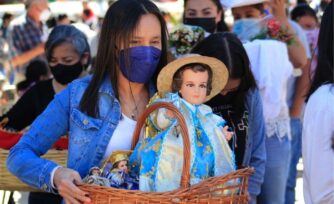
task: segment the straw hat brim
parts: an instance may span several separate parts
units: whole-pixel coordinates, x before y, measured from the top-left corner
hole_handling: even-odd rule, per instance
[[[233,8],[247,6],[256,4],[263,3],[269,0],[221,0],[222,5],[226,8]]]
[[[228,71],[224,63],[217,59],[216,58],[198,55],[193,55],[189,56],[183,57],[173,61],[166,65],[160,72],[157,79],[157,87],[159,92],[162,93],[172,92],[172,85],[173,77],[176,71],[185,65],[195,63],[200,63],[208,65],[212,71],[212,89],[210,95],[207,96],[205,102],[209,100],[221,92],[225,86],[227,82],[228,78]]]

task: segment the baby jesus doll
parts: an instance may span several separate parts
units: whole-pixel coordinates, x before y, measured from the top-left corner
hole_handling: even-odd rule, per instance
[[[234,157],[227,140],[231,139],[233,133],[228,131],[225,120],[212,112],[212,109],[203,103],[221,92],[227,82],[228,72],[224,64],[220,61],[214,58],[196,55],[194,56],[188,56],[175,60],[162,69],[158,77],[158,93],[151,99],[150,104],[161,102],[169,102],[176,106],[182,114],[185,119],[189,134],[191,155],[190,180],[190,184],[192,185],[210,177],[223,175],[235,170]],[[160,191],[158,192],[173,190],[179,187],[183,163],[183,141],[180,135],[179,126],[172,112],[165,109],[161,109],[152,113],[148,119],[148,127],[145,133],[145,137],[138,144],[133,154],[130,158],[130,163],[134,166],[134,170],[139,172],[140,178],[140,190],[147,191]]]
[[[104,177],[106,177],[110,182],[110,186],[112,187],[131,190],[136,190],[140,187],[138,187],[139,183],[137,176],[132,175],[129,171],[128,160],[129,155],[133,152],[131,151],[113,151],[110,157],[105,162],[104,173]],[[111,169],[107,170],[110,166],[111,164]]]
[[[108,179],[101,176],[101,170],[100,168],[95,166],[96,167],[92,167],[89,171],[89,175],[84,178],[83,181],[84,183],[97,185],[100,186],[105,186],[110,187],[110,183]]]

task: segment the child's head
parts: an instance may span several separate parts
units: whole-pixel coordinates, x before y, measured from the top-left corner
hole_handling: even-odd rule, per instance
[[[299,5],[294,8],[291,13],[291,19],[295,21],[305,30],[311,30],[316,28],[319,27],[318,19],[315,11],[311,7],[306,4],[301,4],[303,5]]]
[[[224,87],[227,81],[228,76],[228,72],[226,67],[224,63],[214,58],[210,57],[203,56],[196,54],[192,54],[190,55],[184,56],[173,61],[164,67],[160,72],[158,77],[157,84],[158,91],[162,94],[169,92],[177,92],[187,101],[192,104],[201,104],[210,99],[219,93]]]
[[[264,11],[264,4],[262,3],[258,3],[260,4],[256,4],[244,6],[232,8],[232,14],[234,18],[235,21],[241,19],[246,19],[250,18],[259,19],[263,18],[265,14]]]
[[[18,83],[16,87],[17,87],[17,89],[19,96],[21,96],[30,88],[33,83],[37,83],[38,81],[45,80],[49,78],[49,72],[48,65],[43,61],[39,60],[35,60],[31,62],[30,62],[26,68],[26,72],[25,75],[26,79],[23,81]]]
[[[266,0],[221,0],[223,6],[227,7],[232,9],[232,14],[234,18],[234,21],[241,19],[250,19],[248,18],[255,19],[259,19],[264,17],[265,15],[265,6],[264,4],[268,1]]]
[[[172,92],[179,92],[184,99],[192,104],[201,104],[205,102],[206,96],[210,95],[212,88],[212,70],[208,65],[199,63],[193,63],[185,65],[178,70],[176,72],[173,77],[172,88]]]

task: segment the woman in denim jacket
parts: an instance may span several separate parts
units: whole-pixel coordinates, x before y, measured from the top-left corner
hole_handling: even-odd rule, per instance
[[[225,63],[229,71],[229,78],[227,84],[221,93],[206,103],[207,105],[211,106],[214,112],[223,117],[226,121],[228,126],[233,128],[235,135],[230,141],[230,145],[235,153],[237,169],[247,166],[254,167],[256,171],[250,178],[248,191],[251,197],[250,203],[256,203],[256,197],[260,192],[264,177],[266,155],[265,146],[265,126],[263,114],[261,97],[257,88],[256,83],[250,68],[250,63],[246,51],[238,38],[232,33],[225,32],[223,33],[214,33],[202,41],[193,48],[192,53],[196,53],[205,56],[214,57]]]
[[[110,155],[112,151],[130,149],[132,136],[137,117],[143,112],[153,90],[152,86],[160,69],[165,65],[167,60],[166,27],[163,18],[155,4],[148,0],[119,0],[109,8],[103,22],[95,65],[92,75],[75,81],[69,85],[65,90],[58,94],[41,115],[35,120],[30,129],[23,137],[18,144],[11,149],[7,162],[8,169],[21,180],[30,185],[49,192],[58,193],[63,197],[66,203],[91,202],[86,193],[75,186],[82,182],[80,178],[87,175],[90,168],[94,166],[99,166],[102,160]],[[57,163],[39,158],[51,148],[52,144],[64,134],[69,134],[68,160],[67,167],[60,167]]]
[[[42,113],[53,99],[55,94],[66,88],[67,84],[74,80],[83,76],[87,73],[86,69],[90,64],[90,48],[87,40],[85,34],[73,26],[71,25],[60,25],[53,28],[45,44],[45,54],[48,64],[46,71],[50,68],[53,75],[52,79],[41,81],[32,86],[14,105],[7,113],[0,117],[0,122],[3,118],[4,128],[12,130],[21,131],[31,125],[34,120]],[[38,203],[59,204],[62,199],[59,195],[49,193],[35,192],[30,192],[28,198],[28,203],[31,204]]]

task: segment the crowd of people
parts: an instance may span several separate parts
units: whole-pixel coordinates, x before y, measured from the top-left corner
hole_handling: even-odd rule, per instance
[[[29,203],[60,203],[62,199],[67,203],[91,202],[89,196],[77,187],[93,168],[99,169],[105,159],[118,150],[130,150],[133,133],[138,119],[147,107],[157,102],[166,101],[175,105],[184,115],[189,132],[192,150],[190,176],[190,184],[195,184],[209,177],[222,175],[247,167],[253,167],[256,172],[248,180],[249,203],[278,204],[295,203],[296,196],[297,164],[303,158],[304,199],[306,204],[321,203],[334,203],[334,122],[333,1],[323,0],[319,7],[313,8],[305,1],[299,1],[292,7],[282,0],[184,0],[184,11],[180,24],[174,28],[167,27],[166,17],[151,0],[124,0],[112,1],[103,19],[99,21],[87,2],[83,2],[82,22],[72,22],[65,13],[50,21],[50,12],[47,0],[27,0],[25,4],[26,14],[14,18],[10,13],[4,15],[1,29],[2,61],[0,73],[8,82],[16,84],[18,99],[11,108],[0,115],[0,128],[13,131],[25,131],[24,137],[10,150],[7,161],[8,170],[24,182],[49,193],[30,193]],[[127,164],[132,174],[136,172],[139,179],[139,189],[146,191],[161,191],[172,190],[178,187],[183,161],[179,156],[183,150],[182,141],[172,113],[164,111],[158,113],[148,121],[148,127]],[[69,142],[67,166],[60,166],[56,162],[40,159],[62,135],[68,135]],[[233,19],[233,25],[224,18],[226,9],[230,9]]]

